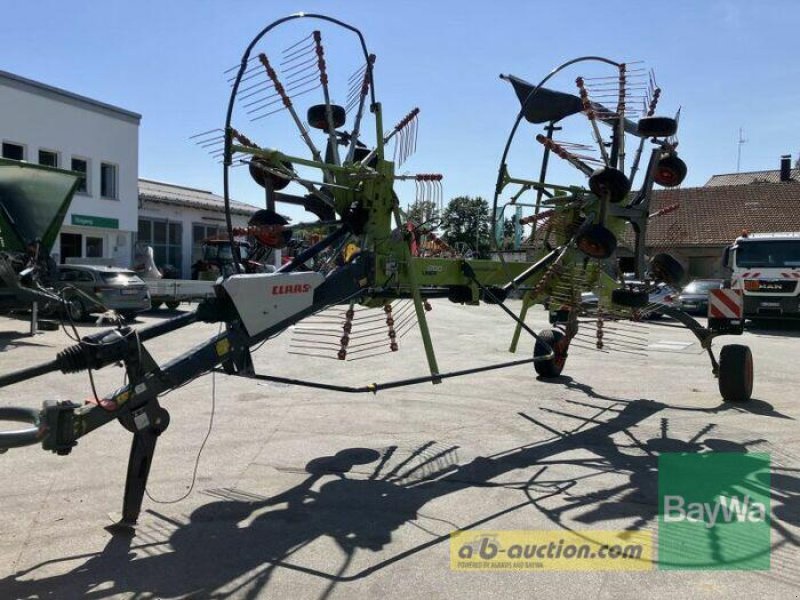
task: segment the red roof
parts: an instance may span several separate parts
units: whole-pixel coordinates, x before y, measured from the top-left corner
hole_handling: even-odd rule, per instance
[[[648,228],[647,245],[653,247],[710,246],[729,244],[745,230],[761,233],[800,231],[800,183],[784,182],[659,190],[654,193],[651,205],[651,214],[659,209],[678,203],[681,207],[673,212],[651,219]]]

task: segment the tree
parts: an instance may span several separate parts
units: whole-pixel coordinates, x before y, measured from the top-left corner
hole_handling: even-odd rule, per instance
[[[436,226],[439,216],[438,206],[435,202],[428,200],[417,201],[410,205],[407,214],[408,219],[416,225]]]
[[[442,226],[444,233],[443,237],[445,242],[454,247],[464,244],[475,251],[481,256],[488,256],[491,248],[490,243],[490,225],[489,206],[486,200],[480,197],[459,196],[450,200],[443,213]]]

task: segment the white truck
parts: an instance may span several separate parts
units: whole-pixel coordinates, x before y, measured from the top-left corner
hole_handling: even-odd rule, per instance
[[[742,290],[744,302],[744,318],[754,320],[781,319],[800,318],[800,232],[788,232],[786,233],[755,233],[742,235],[729,247],[724,250],[723,263],[731,272],[731,288]]]

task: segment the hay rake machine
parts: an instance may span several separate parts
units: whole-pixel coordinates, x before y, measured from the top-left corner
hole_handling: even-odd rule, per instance
[[[374,76],[376,60],[358,29],[324,15],[298,14],[278,20],[261,31],[248,46],[239,65],[229,72],[231,92],[223,129],[197,135],[195,141],[221,161],[230,246],[238,253],[229,208],[234,181],[256,182],[264,191],[266,207],[254,215],[246,232],[267,248],[285,248],[295,231],[310,224],[290,225],[274,208],[282,202],[302,207],[319,219],[311,224],[327,233],[272,273],[237,273],[217,281],[215,298],[201,302],[195,311],[138,331],[122,326],[85,337],[48,362],[0,376],[0,388],[54,372],[74,373],[122,364],[128,382],[117,390],[85,403],[46,401],[41,409],[1,408],[0,420],[30,423],[25,429],[0,432],[0,449],[37,444],[62,456],[70,453],[81,437],[116,419],[133,434],[120,525],[129,529],[138,519],[157,440],[170,423],[158,397],[206,373],[218,370],[233,376],[349,393],[366,393],[531,363],[544,375],[559,373],[576,328],[576,319],[568,318],[566,328],[536,333],[503,302],[510,291],[526,285],[532,291],[525,306],[554,291],[556,279],[577,290],[611,280],[596,264],[611,255],[614,222],[628,220],[636,225],[640,210],[626,199],[630,186],[618,166],[624,165],[623,132],[635,126],[618,107],[616,113],[588,105],[598,121],[612,125],[614,141],[607,153],[600,144],[607,167],[590,171],[581,159],[550,139],[547,147],[590,176],[589,189],[511,178],[503,157],[497,195],[511,184],[539,192],[553,212],[553,247],[531,264],[420,255],[416,225],[405,218],[394,184],[414,183],[418,201],[441,202],[440,174],[400,174],[394,169],[414,152],[419,111],[415,107],[386,132]],[[345,359],[370,354],[378,347],[393,353],[399,349],[397,340],[415,324],[419,329],[430,372],[413,378],[355,387],[255,373],[250,350],[298,323],[292,346]],[[428,299],[440,297],[467,304],[496,304],[536,342],[533,357],[444,373],[439,369],[427,323]],[[284,51],[273,52],[266,42],[290,26],[312,24],[357,48],[355,69],[337,81],[321,30],[314,30]],[[146,342],[199,321],[221,324],[219,335],[160,366],[147,351]],[[656,140],[674,134],[674,119],[640,120],[638,135]],[[528,92],[513,130],[541,98],[551,98],[557,108],[565,99],[541,87],[546,81]],[[270,142],[285,138],[288,150],[273,149],[236,127],[249,117]],[[719,366],[710,351],[711,332],[679,316],[708,347],[716,372],[730,372],[725,356]],[[660,141],[646,173],[652,180],[664,155],[674,156],[670,142]],[[614,283],[604,283],[613,299],[638,298],[637,292]],[[307,107],[304,121],[298,105],[315,92],[323,101]],[[743,385],[724,395],[728,399],[746,399],[751,392]],[[556,109],[545,121],[559,122],[561,113]],[[294,131],[272,122],[281,117]],[[575,113],[586,110],[583,99]],[[391,160],[387,147],[395,142]]]

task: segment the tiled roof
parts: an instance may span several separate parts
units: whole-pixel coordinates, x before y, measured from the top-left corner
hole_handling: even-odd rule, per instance
[[[753,184],[660,190],[655,192],[651,205],[651,213],[662,208],[678,203],[681,207],[673,212],[651,219],[648,228],[647,246],[662,247],[720,245],[729,244],[745,230],[761,233],[800,231],[800,185],[781,183]]]
[[[766,170],[764,171],[759,171],[740,173],[713,175],[705,185],[705,187],[735,185],[744,185],[762,183],[780,183],[780,170]],[[790,170],[790,182],[795,183],[800,183],[800,169],[795,168]]]
[[[649,247],[665,248],[672,247],[721,246],[733,242],[745,229],[753,233],[766,233],[800,231],[800,185],[780,183],[666,189],[655,191],[651,203],[650,213],[678,204],[679,209],[649,220],[646,244]],[[619,244],[630,249],[632,245],[632,235],[624,235]],[[523,245],[530,247],[532,242],[529,238]]]
[[[139,194],[140,200],[183,206],[187,206],[220,212],[224,211],[224,198],[208,191],[151,180],[139,179]],[[235,214],[250,215],[256,212],[258,208],[251,205],[231,200],[231,212]]]

